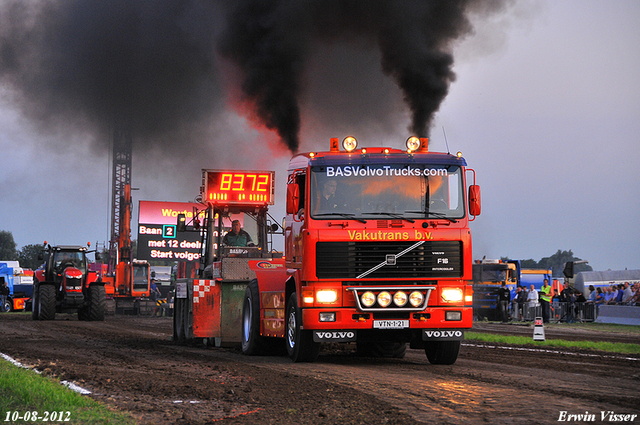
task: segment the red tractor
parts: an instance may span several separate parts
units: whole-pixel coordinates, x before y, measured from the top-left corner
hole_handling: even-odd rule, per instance
[[[98,277],[96,271],[89,271],[87,257],[88,247],[78,246],[50,246],[45,241],[45,248],[38,258],[45,262],[35,273],[33,295],[32,320],[54,320],[56,313],[73,313],[77,311],[79,320],[98,321],[104,320],[106,298],[104,284]]]

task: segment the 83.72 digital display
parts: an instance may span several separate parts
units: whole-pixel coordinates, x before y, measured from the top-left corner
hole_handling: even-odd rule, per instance
[[[203,170],[204,201],[209,203],[218,204],[266,205],[273,205],[275,188],[274,182],[275,172],[271,171],[232,171],[210,170]]]

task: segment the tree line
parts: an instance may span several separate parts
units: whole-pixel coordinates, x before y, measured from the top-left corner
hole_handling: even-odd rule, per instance
[[[531,259],[521,260],[521,267],[528,269],[551,269],[553,273],[552,277],[563,277],[563,271],[564,267],[567,262],[575,262],[583,260],[574,256],[572,250],[564,251],[559,249],[557,252],[549,257],[544,257],[538,261]],[[574,274],[583,271],[593,271],[592,267],[585,263],[574,264]],[[502,262],[513,258],[505,257],[501,257]]]

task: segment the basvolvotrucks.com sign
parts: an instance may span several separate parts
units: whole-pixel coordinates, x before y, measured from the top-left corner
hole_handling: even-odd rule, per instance
[[[139,201],[137,258],[143,260],[150,260],[193,261],[200,259],[202,248],[200,232],[177,232],[177,222],[178,214],[184,214],[188,223],[195,219],[199,219],[201,224],[204,216],[205,205],[198,203],[166,202],[153,201]]]

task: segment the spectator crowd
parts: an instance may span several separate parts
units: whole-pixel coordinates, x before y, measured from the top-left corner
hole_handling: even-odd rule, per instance
[[[587,297],[581,292],[565,283],[563,289],[559,291],[551,291],[549,297],[554,301],[566,306],[564,320],[571,320],[575,317],[579,316],[586,306],[593,306],[597,309],[598,305],[617,305],[640,306],[640,281],[633,284],[626,282],[622,284],[614,284],[607,287],[600,287],[596,288],[592,285],[589,286],[589,292]],[[542,290],[537,291],[532,284],[529,288],[518,286],[514,297],[510,300],[511,306],[511,320],[531,320],[532,310],[536,312],[548,320],[550,315],[545,310],[537,311],[539,307],[546,302],[542,297]]]

